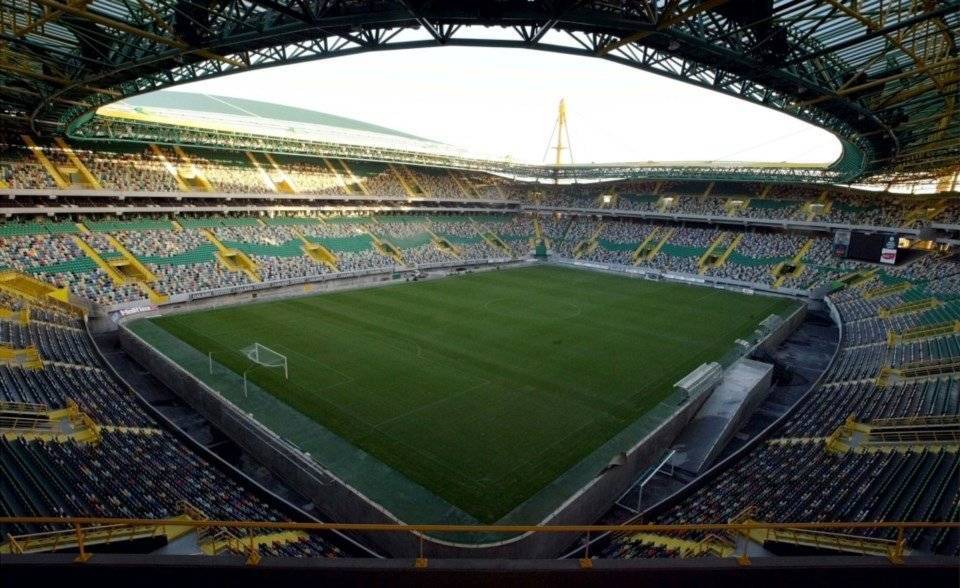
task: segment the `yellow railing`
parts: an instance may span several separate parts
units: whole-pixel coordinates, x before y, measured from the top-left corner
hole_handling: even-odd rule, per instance
[[[57,433],[54,422],[44,417],[36,416],[0,416],[0,434],[11,433],[16,435],[25,437],[51,435]]]
[[[660,226],[654,226],[652,230],[648,233],[646,237],[634,251],[631,255],[634,265],[639,265],[642,261],[646,259],[646,253],[648,253],[648,248],[653,241],[657,238],[657,234],[660,229]]]
[[[346,194],[353,194],[354,191],[350,183],[345,180],[335,165],[327,158],[323,158],[322,160],[329,172],[333,174],[335,180],[338,186],[343,189]]]
[[[874,427],[910,427],[925,426],[948,425],[960,425],[960,415],[928,415],[924,416],[894,417],[889,418],[877,419],[870,421],[870,425]]]
[[[960,333],[960,320],[953,320],[930,325],[923,325],[898,332],[891,330],[887,332],[887,339],[888,347],[894,347],[898,342],[909,341],[916,341],[933,338],[955,333]]]
[[[737,233],[736,235],[716,262],[714,267],[720,267],[724,266],[731,255],[735,251],[742,241],[745,233]]]
[[[453,170],[448,170],[448,174],[451,178],[456,186],[459,193],[463,194],[469,198],[476,198],[477,196],[476,192],[463,180],[461,180]]]
[[[868,290],[864,292],[863,297],[866,300],[876,299],[904,292],[912,287],[912,282],[905,281],[888,286],[880,287]]]
[[[201,229],[200,233],[204,236],[217,248],[216,257],[228,271],[235,272],[239,271],[244,273],[254,282],[262,282],[257,263],[249,256],[238,249],[227,247],[216,235],[211,229]]]
[[[496,249],[498,249],[509,255],[512,255],[512,251],[494,231],[485,229],[479,226],[478,230],[482,238],[489,244]]]
[[[91,260],[109,276],[114,284],[119,285],[124,285],[127,281],[126,277],[113,265],[108,262],[101,254],[78,235],[72,235],[73,241],[85,254]]]
[[[65,189],[70,187],[70,184],[60,171],[56,165],[48,159],[43,151],[29,135],[21,135],[22,139],[32,153],[56,184],[58,188]]]
[[[591,568],[589,549],[591,536],[608,533],[628,535],[642,533],[667,535],[690,532],[750,535],[765,532],[771,535],[781,532],[780,538],[806,532],[817,533],[826,548],[826,531],[835,531],[847,541],[854,541],[857,531],[891,529],[897,531],[897,539],[890,542],[887,555],[892,563],[901,563],[906,552],[905,535],[907,531],[917,529],[960,529],[960,522],[763,522],[752,520],[713,524],[541,525],[511,525],[505,524],[479,525],[344,523],[196,520],[186,517],[171,519],[136,519],[89,517],[0,517],[0,525],[64,525],[74,534],[74,540],[70,542],[78,550],[77,562],[85,562],[93,555],[86,550],[85,538],[91,530],[110,526],[113,535],[122,536],[123,527],[146,528],[187,527],[199,530],[215,528],[230,529],[233,535],[247,537],[250,547],[248,563],[255,565],[260,558],[254,537],[269,531],[298,531],[307,532],[330,531],[372,533],[413,533],[419,538],[420,552],[415,564],[418,568],[428,565],[423,550],[425,536],[449,533],[489,534],[563,533],[585,535],[586,539],[581,566]],[[749,559],[744,552],[737,556],[740,563],[749,564]]]
[[[882,308],[878,309],[878,316],[885,319],[895,315],[914,314],[942,306],[942,302],[938,299],[930,297],[919,301],[910,302],[887,308]]]
[[[708,262],[717,257],[719,257],[713,253],[716,249],[724,244],[729,235],[729,232],[724,231],[719,234],[711,243],[705,252],[701,256],[698,261],[698,267],[702,268],[708,264]]]
[[[676,231],[676,228],[670,228],[658,235],[659,240],[656,244],[644,259],[648,261],[653,260],[658,255],[660,251]]]
[[[59,311],[81,316],[85,314],[85,309],[70,302],[70,294],[66,287],[59,288],[21,272],[10,270],[0,271],[0,292],[6,292],[16,297]]]
[[[103,188],[99,180],[86,166],[80,159],[69,145],[60,137],[56,137],[54,140],[68,160],[76,169],[83,179],[86,184],[92,189],[101,190]]]
[[[9,412],[28,413],[41,414],[45,416],[50,411],[46,404],[7,401],[0,401],[0,412]]]
[[[36,346],[32,345],[24,348],[16,348],[9,344],[0,344],[0,365],[5,365],[33,370],[43,369],[44,366],[43,361]]]
[[[461,249],[444,238],[436,234],[433,230],[427,229],[428,234],[431,236],[431,240],[436,249],[442,253],[449,254],[460,259],[462,253]]]

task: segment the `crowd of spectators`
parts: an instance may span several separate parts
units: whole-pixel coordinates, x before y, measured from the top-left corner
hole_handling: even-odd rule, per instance
[[[157,279],[151,286],[161,294],[170,296],[180,294],[185,294],[243,285],[251,283],[249,278],[244,272],[227,270],[223,265],[216,261],[210,260],[181,264],[148,264],[149,268]]]
[[[272,183],[268,183],[269,177],[248,162],[232,161],[213,161],[198,157],[192,157],[191,161],[200,171],[216,192],[235,193],[247,193],[262,194],[276,192]]]
[[[901,226],[918,221],[956,223],[960,215],[960,208],[955,202],[919,197],[787,184],[766,186],[748,182],[731,183],[627,181],[582,184],[522,183],[488,175],[404,165],[382,167],[376,171],[362,169],[356,177],[335,165],[332,172],[323,159],[298,158],[273,165],[261,156],[259,168],[238,153],[211,158],[200,152],[191,153],[189,164],[170,148],[161,148],[167,163],[151,152],[134,153],[128,152],[93,151],[74,147],[75,153],[105,189],[145,191],[179,191],[174,173],[190,179],[196,170],[217,192],[267,194],[279,192],[275,184],[288,178],[291,189],[307,194],[362,197],[358,185],[346,190],[344,183],[360,182],[371,197],[408,198],[404,182],[416,197],[455,199],[501,199],[520,200],[543,206],[567,208],[606,209],[779,220],[805,220],[875,226]],[[6,183],[16,188],[56,188],[53,179],[26,148],[8,139],[8,143],[0,145],[0,169],[4,169]],[[76,168],[66,153],[54,144],[42,144],[41,149],[54,166],[68,171]],[[64,173],[65,179],[77,188],[89,188],[82,174]],[[927,206],[930,215],[912,213]]]
[[[29,272],[34,269],[68,262],[84,257],[82,250],[78,247],[70,235],[58,234],[38,234],[28,235],[0,236],[0,267],[6,267]]]
[[[117,231],[112,234],[133,254],[139,257],[169,257],[186,253],[211,244],[198,230],[182,230],[178,231],[168,230],[132,230],[130,231]]]
[[[347,180],[333,173],[323,164],[310,164],[303,162],[296,163],[286,163],[281,166],[282,174],[275,171],[271,174],[271,179],[276,183],[286,180],[292,183],[292,187],[299,192],[322,195],[343,195],[347,193],[343,184]]]
[[[378,239],[397,247],[404,262],[412,267],[444,262],[528,256],[535,243],[534,216],[519,214],[469,216],[413,213],[392,215],[267,218],[257,221],[252,217],[178,218],[183,226],[205,226],[228,247],[236,247],[253,257],[263,281],[271,281],[398,265],[398,261],[374,244]],[[541,215],[537,219],[549,249],[558,257],[620,265],[635,265],[666,272],[704,275],[769,286],[806,290],[826,285],[848,273],[878,267],[869,263],[835,258],[831,237],[817,233],[798,233],[756,228],[736,230],[635,219]],[[153,289],[162,294],[177,294],[249,284],[251,277],[236,269],[228,269],[217,259],[215,246],[197,228],[157,228],[110,229],[111,224],[92,219],[137,257],[158,277]],[[77,294],[105,305],[144,299],[145,290],[134,283],[115,284],[102,269],[94,267],[69,234],[40,234],[0,236],[0,266],[39,274],[53,283],[67,285]],[[946,256],[919,254],[896,266],[879,268],[896,279],[943,281],[944,292],[960,281],[957,262]],[[108,261],[121,255],[107,239],[107,232],[96,231],[78,236]],[[300,237],[328,248],[338,258],[337,269],[310,257]],[[778,266],[792,260],[811,239],[795,271],[778,280]],[[646,252],[657,254],[637,256],[637,249],[647,241]],[[715,242],[712,258],[704,262],[704,256]],[[138,220],[149,226],[149,217]]]
[[[23,158],[4,162],[0,169],[5,177],[1,177],[11,188],[32,189],[55,188],[56,184],[40,163]]]
[[[4,477],[0,508],[5,515],[23,517],[106,517],[148,519],[180,517],[188,507],[191,515],[217,520],[245,520],[277,522],[290,520],[288,509],[227,466],[168,431],[162,421],[155,420],[131,390],[108,369],[76,316],[31,300],[30,314],[43,320],[24,326],[7,318],[0,318],[0,337],[21,346],[36,345],[45,368],[38,370],[0,364],[0,401],[39,404],[52,411],[74,404],[96,426],[96,442],[63,435],[55,440],[38,435],[19,435],[15,429],[0,437],[0,456]],[[345,555],[338,540],[327,534],[316,533],[300,539],[290,555],[314,557]],[[4,537],[41,532],[63,531],[62,524],[4,524],[0,530]],[[7,307],[25,307],[20,298],[3,292],[0,298]]]
[[[882,367],[918,360],[930,365],[957,361],[960,348],[953,333],[917,341],[888,342],[888,332],[900,332],[916,326],[956,320],[957,311],[951,302],[958,294],[955,263],[948,257],[929,255],[899,268],[883,268],[886,273],[911,282],[911,297],[898,292],[870,299],[867,294],[885,283],[876,280],[863,287],[847,288],[830,295],[843,326],[839,352],[822,379],[764,439],[746,450],[723,468],[714,471],[693,491],[647,515],[653,524],[726,523],[747,512],[750,519],[771,522],[806,521],[945,521],[956,516],[956,473],[960,467],[960,456],[935,444],[905,445],[893,451],[829,451],[826,440],[848,418],[867,423],[886,418],[956,415],[960,409],[960,381],[952,372],[918,381],[907,381],[878,385],[875,378]],[[912,529],[903,536],[910,548],[918,552],[960,555],[960,537],[956,532],[938,529]],[[599,557],[658,557],[658,551],[647,549],[652,539],[621,533],[603,545]],[[927,296],[939,297],[945,305],[922,312],[880,318],[879,311]],[[897,530],[838,530],[848,540],[857,536],[890,541],[897,538]],[[810,262],[824,262],[831,241],[819,238],[806,256]],[[875,265],[842,261],[827,271],[838,272],[879,267]],[[695,543],[708,538],[704,532],[687,532],[670,536]]]
[[[158,192],[174,192],[179,190],[179,186],[174,175],[170,171],[155,155],[148,153],[115,153],[81,150],[76,150],[77,155],[90,171],[99,181],[102,187],[108,190]]]

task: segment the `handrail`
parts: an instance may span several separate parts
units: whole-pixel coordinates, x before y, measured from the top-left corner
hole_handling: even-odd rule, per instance
[[[787,530],[864,529],[868,530],[889,529],[903,530],[914,529],[960,529],[960,521],[879,521],[871,522],[857,521],[835,522],[776,522],[748,521],[733,523],[703,523],[669,524],[648,523],[616,525],[611,524],[566,525],[494,524],[438,524],[311,522],[267,521],[155,519],[92,517],[0,517],[0,525],[17,524],[85,526],[83,525],[108,525],[153,526],[174,525],[197,527],[220,527],[241,529],[323,531],[445,533],[572,533],[614,532],[627,534],[644,532],[657,533],[745,531],[762,529]]]
[[[429,562],[423,550],[425,534],[446,532],[469,533],[572,533],[585,534],[587,541],[586,551],[579,561],[582,569],[593,568],[589,552],[589,538],[591,533],[619,532],[624,534],[641,533],[666,535],[692,531],[706,532],[711,537],[716,532],[736,532],[750,537],[750,531],[764,531],[775,536],[779,530],[796,537],[798,532],[807,531],[818,542],[820,537],[863,543],[868,538],[848,534],[824,533],[823,529],[897,529],[897,541],[872,542],[881,548],[892,564],[902,564],[907,554],[905,536],[906,530],[960,528],[960,522],[838,522],[774,523],[749,520],[734,523],[714,524],[542,525],[480,525],[341,523],[193,520],[188,518],[174,519],[117,519],[97,517],[0,517],[0,524],[57,524],[67,526],[66,532],[54,535],[55,545],[61,545],[72,529],[79,554],[74,561],[82,564],[94,555],[87,551],[85,541],[90,538],[89,533],[109,529],[108,537],[114,536],[114,530],[130,529],[130,537],[138,529],[177,527],[195,528],[199,534],[216,527],[236,541],[234,547],[247,554],[246,564],[253,566],[260,564],[261,557],[255,536],[269,530],[306,532],[310,531],[411,532],[419,536],[419,553],[414,564],[416,568],[426,568]],[[10,554],[20,554],[31,541],[30,535],[17,537],[8,536]],[[736,557],[740,565],[750,565],[750,557],[744,551]],[[232,530],[247,530],[238,534]],[[836,546],[828,541],[826,547]]]
[[[50,411],[49,407],[46,404],[8,401],[0,401],[0,412],[35,413],[45,415]]]

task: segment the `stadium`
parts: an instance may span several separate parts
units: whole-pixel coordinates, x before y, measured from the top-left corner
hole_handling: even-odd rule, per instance
[[[0,7],[0,571],[5,584],[87,582],[159,585],[223,582],[504,585],[784,585],[893,583],[956,586],[960,567],[960,257],[960,3],[955,0],[582,1],[194,0],[3,0]],[[191,84],[223,82],[304,66],[414,52],[459,54],[452,48],[548,55],[676,82],[824,133],[837,148],[830,161],[643,158],[608,135],[606,161],[574,161],[569,129],[576,119],[564,100],[545,106],[554,127],[543,162],[489,154],[477,130],[457,146],[399,117],[366,117],[361,93],[325,80],[324,92],[357,102],[360,114],[283,102],[191,91]],[[499,84],[520,105],[530,87],[504,74]],[[430,124],[450,112],[423,93]],[[667,153],[668,143],[636,134],[628,140]],[[520,141],[501,132],[492,149]]]

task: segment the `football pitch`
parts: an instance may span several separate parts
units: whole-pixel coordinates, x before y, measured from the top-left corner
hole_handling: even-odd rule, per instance
[[[718,360],[732,349],[735,339],[750,334],[769,314],[785,315],[797,305],[789,300],[549,266],[538,267],[482,272],[430,281],[348,291],[158,317],[150,320],[172,335],[239,374],[254,365],[239,351],[256,342],[288,356],[289,380],[277,369],[254,367],[249,379],[278,399],[481,522],[496,522],[670,395],[673,384],[703,362]]]

